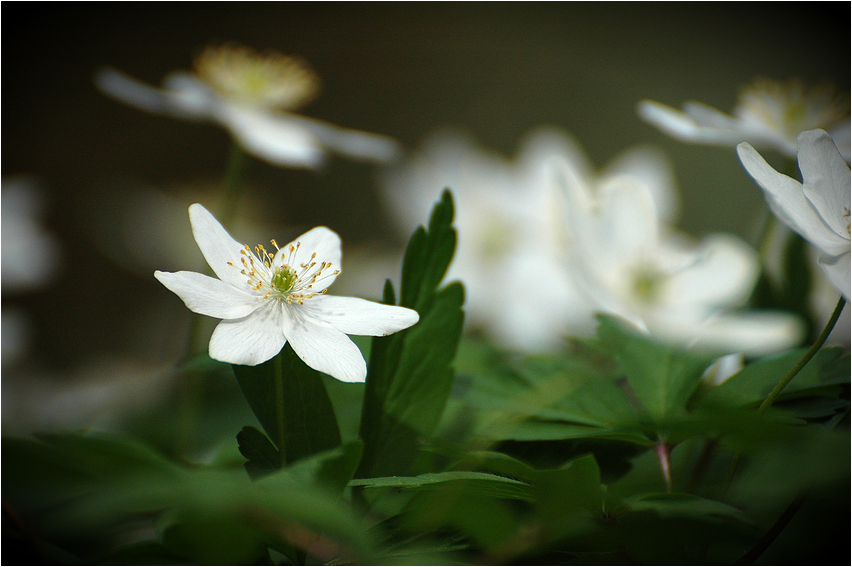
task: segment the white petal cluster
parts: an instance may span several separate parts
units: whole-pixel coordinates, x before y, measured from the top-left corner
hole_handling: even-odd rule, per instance
[[[830,86],[807,87],[796,79],[784,83],[759,77],[742,92],[731,116],[702,103],[693,101],[685,103],[682,110],[649,100],[640,102],[638,109],[640,117],[672,136],[683,141],[716,145],[733,146],[745,141],[755,146],[773,148],[790,157],[796,157],[796,139],[799,132],[819,128],[828,130],[846,160],[850,160],[850,121],[848,96],[838,96]]]
[[[800,133],[797,140],[798,150],[798,162],[803,181],[802,183],[776,171],[747,143],[740,144],[736,149],[744,167],[762,189],[770,208],[777,218],[812,244],[820,253],[818,261],[820,267],[833,286],[849,301],[850,295],[850,168],[842,156],[828,133],[820,128]]]
[[[755,251],[734,236],[715,235],[696,245],[666,227],[674,220],[679,205],[668,161],[653,149],[639,148],[629,151],[601,172],[596,172],[576,143],[562,132],[549,128],[536,130],[527,137],[514,161],[479,147],[466,136],[449,131],[432,136],[414,158],[386,173],[382,181],[384,194],[406,233],[417,224],[420,215],[446,186],[456,197],[458,250],[447,277],[461,280],[468,290],[467,317],[509,347],[531,352],[558,348],[566,335],[591,335],[596,325],[594,312],[616,313],[663,340],[753,354],[783,349],[799,339],[799,322],[786,315],[771,313],[734,315],[730,311],[746,301],[758,276]]]
[[[456,253],[446,278],[462,281],[466,289],[466,320],[472,326],[484,329],[506,347],[527,351],[549,350],[560,346],[569,329],[581,327],[586,331],[593,330],[593,321],[563,271],[558,235],[563,229],[557,202],[559,197],[546,173],[545,164],[556,155],[569,159],[576,153],[573,144],[562,134],[548,129],[534,132],[526,139],[514,160],[480,147],[471,137],[458,131],[435,132],[413,157],[384,172],[381,181],[384,196],[398,224],[401,235],[407,235],[421,222],[423,211],[429,209],[445,188],[450,188],[454,196],[458,237]]]
[[[274,357],[288,341],[299,357],[309,366],[345,382],[363,382],[366,377],[366,365],[360,350],[346,335],[384,336],[414,325],[420,319],[416,311],[401,307],[384,305],[356,298],[324,295],[340,271],[341,245],[338,235],[326,227],[314,228],[286,246],[268,252],[261,245],[254,248],[238,243],[202,205],[195,204],[189,207],[190,220],[196,242],[210,267],[219,279],[193,272],[155,272],[155,278],[180,297],[192,312],[221,319],[210,340],[209,351],[211,358],[232,364],[257,365]]]
[[[301,60],[274,53],[264,56],[255,53],[244,47],[225,45],[217,48],[208,48],[197,60],[195,73],[173,72],[165,78],[162,89],[149,86],[114,69],[102,69],[95,76],[96,85],[105,93],[123,102],[146,111],[189,119],[213,121],[225,127],[246,151],[273,164],[282,166],[315,168],[321,165],[328,150],[358,159],[385,161],[393,159],[400,150],[397,142],[385,136],[343,128],[291,112],[314,97],[319,81]]]
[[[796,345],[801,333],[800,322],[787,314],[759,312],[734,313],[748,298],[759,275],[756,251],[734,235],[712,234],[696,244],[674,230],[661,217],[655,197],[658,192],[647,180],[628,172],[590,177],[569,162],[562,162],[558,177],[567,199],[565,222],[568,234],[566,271],[595,310],[621,316],[657,338],[677,345],[759,355]]]

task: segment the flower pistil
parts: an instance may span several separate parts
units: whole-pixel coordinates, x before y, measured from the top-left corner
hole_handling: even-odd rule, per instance
[[[253,251],[247,244],[240,252],[242,267],[239,272],[247,277],[246,283],[256,292],[263,291],[263,299],[274,298],[279,301],[285,301],[289,304],[295,303],[299,305],[319,294],[325,294],[328,288],[323,288],[318,291],[313,287],[317,282],[339,274],[339,269],[331,270],[332,262],[323,261],[318,264],[315,260],[317,255],[314,251],[307,262],[297,263],[296,257],[301,247],[301,242],[290,244],[286,251],[279,248],[275,240],[271,240],[272,245],[276,247],[276,253],[269,252],[261,245],[256,246]],[[238,267],[232,262],[226,262],[229,266]]]

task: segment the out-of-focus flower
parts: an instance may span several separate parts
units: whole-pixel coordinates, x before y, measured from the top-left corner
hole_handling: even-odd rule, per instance
[[[35,180],[29,177],[15,177],[2,179],[2,213],[0,242],[2,246],[0,276],[4,300],[11,294],[20,294],[40,290],[49,285],[59,266],[60,250],[56,237],[43,227],[40,219],[43,204],[41,191]],[[29,316],[22,310],[11,307],[4,307],[2,315],[2,361],[4,365],[15,361],[25,354],[32,330]]]
[[[708,367],[703,374],[702,378],[708,383],[715,386],[723,383],[744,368],[745,362],[742,353],[733,353],[719,358]]]
[[[736,149],[744,167],[762,189],[770,208],[778,219],[805,239],[821,252],[818,262],[821,269],[833,286],[849,301],[850,295],[850,169],[827,132],[819,129],[802,132],[798,137],[798,162],[803,180],[803,184],[776,171],[747,143],[740,144]]]
[[[245,150],[276,165],[315,168],[322,163],[326,151],[334,151],[354,158],[383,161],[393,159],[399,151],[398,143],[385,136],[342,128],[322,121],[301,116],[293,112],[311,100],[317,94],[319,79],[301,59],[273,52],[266,55],[259,54],[245,47],[227,44],[222,46],[207,48],[196,61],[194,73],[174,72],[165,77],[163,89],[152,88],[114,69],[102,69],[95,76],[96,85],[105,93],[142,110],[189,119],[212,120],[227,128]]]
[[[288,341],[298,356],[309,366],[344,382],[362,382],[366,377],[366,364],[360,351],[346,334],[382,336],[410,327],[420,319],[416,311],[401,307],[384,305],[352,297],[326,296],[325,292],[340,272],[341,251],[339,235],[325,227],[316,227],[288,245],[273,252],[258,246],[252,249],[235,241],[215,218],[199,203],[188,208],[194,237],[207,262],[219,279],[192,272],[155,272],[155,277],[183,300],[189,309],[197,313],[221,319],[210,340],[209,353],[213,359],[235,364],[256,365],[273,358]]]
[[[4,292],[20,292],[36,290],[48,285],[51,277],[56,271],[59,259],[59,247],[55,237],[43,227],[39,218],[42,213],[42,199],[40,189],[33,179],[26,177],[4,178],[2,184],[2,259],[2,288]]]
[[[844,158],[850,160],[850,120],[848,95],[838,95],[832,86],[805,87],[800,80],[791,80],[785,83],[760,77],[741,92],[732,117],[700,102],[687,102],[681,111],[653,101],[641,101],[638,108],[640,117],[672,136],[687,142],[734,146],[742,142],[773,148],[790,157],[796,157],[796,138],[800,132],[820,128],[830,132]]]
[[[779,313],[733,313],[749,296],[758,275],[758,263],[754,250],[735,236],[712,234],[696,245],[661,224],[652,194],[647,185],[631,175],[612,176],[593,185],[566,163],[560,176],[567,198],[566,225],[569,233],[567,271],[596,310],[620,315],[658,339],[681,345],[758,355],[795,345],[801,334],[801,323],[790,315]]]
[[[514,161],[481,148],[466,135],[448,131],[433,134],[423,145],[418,154],[382,174],[381,183],[384,196],[402,233],[406,236],[418,225],[445,187],[451,189],[455,202],[458,239],[456,252],[446,278],[461,280],[466,288],[466,319],[473,325],[484,329],[505,346],[526,351],[557,349],[571,329],[582,323],[591,328],[592,322],[562,270],[557,234],[562,228],[555,201],[559,196],[545,174],[545,164],[558,155],[570,160],[575,150],[568,139],[554,131],[541,130],[528,137]]]

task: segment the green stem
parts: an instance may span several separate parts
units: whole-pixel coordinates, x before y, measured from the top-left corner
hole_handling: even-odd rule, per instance
[[[827,323],[815,342],[797,363],[786,374],[770,393],[757,410],[759,415],[764,414],[772,405],[783,390],[817,353],[824,344],[835,325],[846,303],[845,297],[841,296],[834,310]],[[734,475],[742,459],[742,453],[738,453],[734,457],[731,463],[728,474],[725,489],[725,494],[729,489]]]
[[[781,392],[789,383],[804,367],[816,354],[823,345],[834,327],[847,301],[841,296],[834,310],[825,327],[818,337],[816,341],[800,360],[781,380],[770,393],[758,409],[758,414],[761,415],[770,408]]]
[[[220,222],[224,227],[229,228],[235,217],[239,201],[244,191],[245,184],[243,180],[247,164],[247,155],[236,142],[233,142],[230,150],[225,178],[224,185],[220,199],[220,205],[217,217]]]
[[[278,434],[279,463],[282,468],[286,465],[286,431],[285,426],[283,368],[282,356],[280,353],[274,358],[273,369],[274,373],[275,395],[276,418]]]
[[[759,540],[755,546],[734,563],[736,565],[752,565],[760,556],[775,540],[783,530],[807,498],[809,492],[803,490],[785,510],[779,518],[766,534]]]

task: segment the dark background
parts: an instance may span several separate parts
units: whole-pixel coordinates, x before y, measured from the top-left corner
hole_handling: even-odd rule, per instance
[[[303,113],[343,126],[388,134],[412,151],[429,132],[444,124],[466,128],[486,146],[512,155],[522,135],[541,123],[559,126],[576,136],[596,166],[602,167],[619,152],[641,142],[659,146],[672,158],[683,203],[681,227],[696,236],[726,229],[752,239],[756,211],[763,207],[761,194],[742,171],[732,148],[695,147],[670,139],[636,118],[636,103],[645,97],[678,107],[690,98],[730,112],[739,88],[759,75],[782,80],[797,77],[811,83],[829,80],[848,92],[850,76],[849,3],[736,3],[498,3],[381,3],[141,3],[2,3],[2,175],[36,175],[47,194],[46,226],[59,237],[64,260],[58,274],[44,290],[2,299],[30,311],[36,324],[30,364],[58,373],[75,370],[86,358],[121,352],[145,360],[161,357],[170,350],[167,328],[158,344],[139,341],[138,318],[176,300],[153,279],[118,267],[94,245],[92,224],[116,214],[102,194],[135,183],[151,184],[168,193],[175,184],[214,183],[222,178],[230,144],[225,131],[211,124],[193,123],[147,114],[108,99],[94,88],[91,75],[104,64],[156,85],[168,71],[187,68],[205,45],[228,41],[304,56],[323,79],[322,91]],[[268,223],[326,224],[336,229],[348,245],[398,239],[389,228],[376,187],[374,166],[334,158],[321,172],[285,170],[252,160],[248,199],[264,204],[247,212]]]

